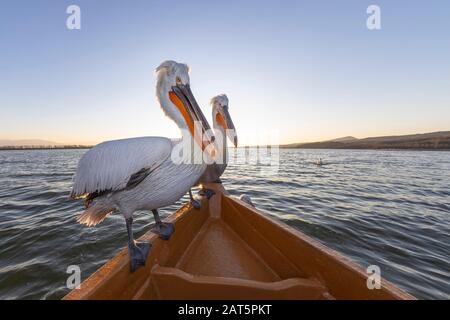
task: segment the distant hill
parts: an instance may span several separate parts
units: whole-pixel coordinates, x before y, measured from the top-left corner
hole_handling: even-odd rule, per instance
[[[393,136],[371,137],[361,139],[357,139],[353,137],[346,137],[322,142],[300,143],[289,144],[280,146],[282,148],[328,149],[404,149],[427,150],[450,150],[450,130],[430,133]]]
[[[22,146],[56,146],[61,145],[61,144],[51,141],[36,139],[31,139],[27,140],[0,140],[0,147],[4,147],[9,146],[13,147]]]
[[[352,136],[348,136],[344,137],[338,138],[331,140],[328,141],[337,142],[348,142],[358,140],[358,139]]]

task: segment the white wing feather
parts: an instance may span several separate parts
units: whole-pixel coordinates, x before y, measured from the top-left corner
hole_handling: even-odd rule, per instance
[[[145,168],[154,168],[158,166],[170,156],[172,148],[171,140],[163,137],[142,137],[140,138],[135,138],[103,142],[88,151],[79,161],[77,171],[73,180],[72,197],[77,197],[91,192],[110,190],[114,191],[124,189],[132,175]]]

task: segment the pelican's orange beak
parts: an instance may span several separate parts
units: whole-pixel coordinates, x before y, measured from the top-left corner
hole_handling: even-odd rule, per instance
[[[191,134],[197,141],[202,147],[202,151],[215,139],[211,132],[209,124],[194,97],[190,89],[189,85],[178,84],[172,87],[172,91],[169,92],[169,97],[172,102],[179,110],[183,116],[188,126],[189,130]],[[195,135],[195,124],[196,122],[200,123],[202,131],[201,133]],[[200,134],[200,137],[197,136]]]
[[[216,121],[219,125],[223,127],[229,140],[233,143],[236,148],[238,144],[238,140],[235,128],[227,107],[223,108],[223,116],[221,112],[217,112],[216,117]]]

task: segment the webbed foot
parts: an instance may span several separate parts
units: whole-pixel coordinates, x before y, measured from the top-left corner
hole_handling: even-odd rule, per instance
[[[191,199],[190,202],[193,207],[198,210],[199,209],[201,208],[201,203],[200,201],[195,199]]]
[[[202,196],[207,196],[205,197],[209,200],[212,196],[216,194],[214,190],[210,189],[202,188],[204,189],[199,190],[199,195]]]
[[[154,227],[151,229],[151,233],[152,232],[159,235],[160,238],[164,240],[169,240],[172,234],[174,233],[175,229],[173,224],[172,223],[168,223],[161,222],[157,223],[156,223]]]
[[[151,248],[151,243],[147,242],[139,242],[135,241],[133,244],[129,244],[128,249],[129,254],[130,258],[130,266],[131,272],[135,272],[140,266],[145,266],[146,260]]]

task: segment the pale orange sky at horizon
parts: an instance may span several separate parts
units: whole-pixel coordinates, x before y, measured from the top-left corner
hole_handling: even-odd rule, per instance
[[[397,130],[390,132],[381,131],[374,130],[370,132],[355,134],[348,132],[341,132],[334,134],[328,130],[326,130],[326,134],[322,135],[312,134],[300,134],[299,138],[291,137],[280,140],[279,144],[303,143],[312,142],[326,141],[343,137],[350,136],[360,139],[371,137],[390,136],[416,134],[428,133],[442,131],[450,131],[450,127],[446,128],[428,128],[425,126],[420,130],[413,131],[407,129],[401,130]],[[32,136],[22,136],[16,137],[0,136],[0,140],[43,140],[53,142],[58,144],[73,145],[95,145],[104,141],[129,138],[143,136],[150,136],[145,134],[137,135],[120,136],[108,135],[101,135],[96,139],[84,138],[86,139],[60,135],[61,136],[44,135]],[[239,146],[253,145],[258,144],[269,144],[270,138],[263,134],[261,139],[256,138],[253,136],[248,139],[238,134],[241,143]],[[177,128],[174,128],[174,134],[168,137],[173,138],[177,138]]]

